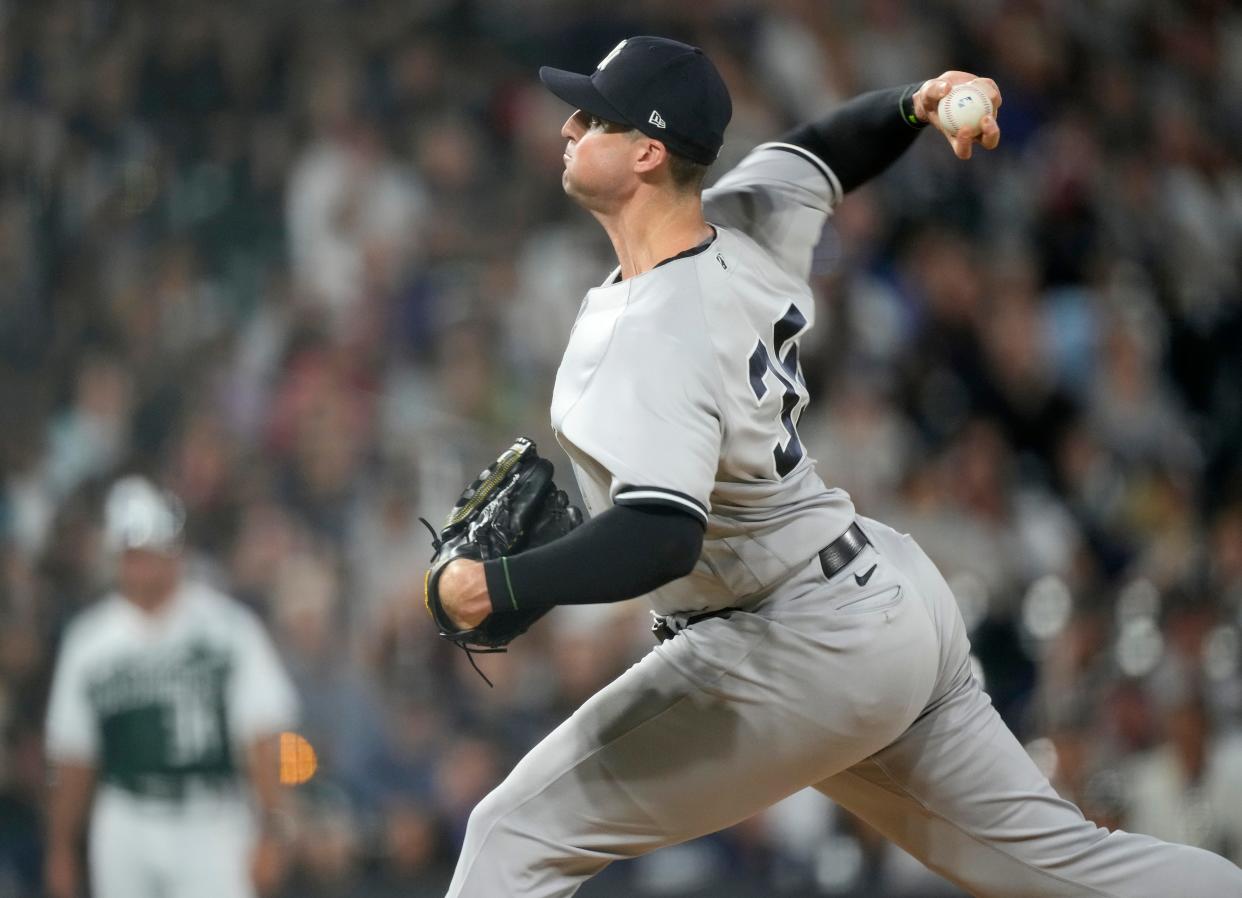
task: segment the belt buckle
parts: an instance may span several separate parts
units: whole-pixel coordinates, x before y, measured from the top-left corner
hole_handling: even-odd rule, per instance
[[[653,621],[651,631],[658,643],[663,643],[677,634],[669,627],[664,618],[656,616]]]

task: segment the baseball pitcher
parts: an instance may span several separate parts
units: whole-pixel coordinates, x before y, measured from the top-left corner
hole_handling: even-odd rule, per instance
[[[971,673],[966,632],[947,583],[912,538],[857,514],[848,494],[824,484],[796,429],[808,396],[800,365],[800,341],[815,320],[808,274],[825,221],[843,194],[886,169],[929,123],[945,134],[960,159],[1000,138],[993,114],[960,131],[939,121],[936,104],[956,85],[974,82],[998,109],[1002,98],[992,80],[952,71],[924,83],[866,94],[754,151],[704,193],[702,179],[721,147],[732,104],[718,71],[700,50],[671,40],[640,36],[619,43],[590,76],[543,68],[543,83],[575,109],[564,125],[564,189],[601,223],[620,264],[583,302],[556,380],[551,411],[558,440],[570,458],[591,520],[579,526],[551,501],[563,524],[551,539],[521,540],[539,514],[504,506],[441,550],[428,578],[427,601],[446,635],[492,647],[552,605],[649,597],[658,616],[658,646],[536,746],[471,816],[449,898],[566,897],[609,863],[726,828],[805,786],[819,789],[964,890],[996,898],[1217,898],[1242,895],[1242,871],[1212,853],[1094,826],[1055,792],[1002,722]],[[462,546],[501,520],[509,540]],[[504,478],[487,478],[463,499],[476,503]]]

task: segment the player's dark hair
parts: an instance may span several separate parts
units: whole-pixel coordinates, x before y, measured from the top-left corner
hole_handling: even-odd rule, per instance
[[[668,148],[670,176],[674,186],[681,192],[696,193],[701,191],[709,166],[695,161]],[[597,118],[607,132],[614,133],[628,133],[636,140],[643,133],[625,124],[617,123]]]
[[[675,152],[669,151],[669,172],[674,185],[683,192],[700,192],[708,170],[709,166],[692,160]]]

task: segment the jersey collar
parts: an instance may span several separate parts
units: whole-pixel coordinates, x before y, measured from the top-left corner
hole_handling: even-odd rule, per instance
[[[712,231],[711,235],[699,244],[657,263],[651,270],[655,269],[675,261],[697,255],[705,251],[714,243],[718,236],[718,231],[715,225],[708,224]],[[620,266],[618,266],[601,285],[605,287],[620,284]]]

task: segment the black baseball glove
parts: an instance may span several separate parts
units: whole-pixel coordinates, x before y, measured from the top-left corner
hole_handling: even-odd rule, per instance
[[[430,524],[434,553],[425,580],[425,603],[443,638],[471,653],[500,652],[548,611],[548,607],[494,612],[473,629],[457,630],[442,606],[437,586],[440,575],[447,564],[458,557],[484,561],[510,555],[559,539],[582,523],[582,514],[553,483],[553,463],[538,456],[535,444],[527,438],[519,438],[462,493],[437,537]]]

